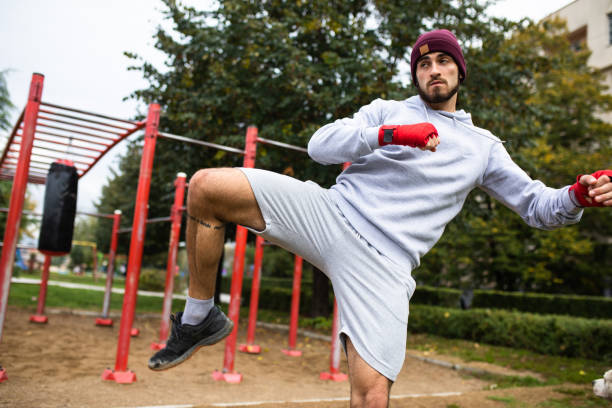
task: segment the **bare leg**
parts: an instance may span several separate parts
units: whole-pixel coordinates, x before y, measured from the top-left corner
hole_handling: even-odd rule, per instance
[[[390,390],[392,385],[391,381],[367,364],[358,354],[348,336],[346,342],[348,361],[349,376],[351,388],[351,399],[350,404],[351,408],[384,408],[388,407]]]
[[[214,295],[216,277],[218,265],[223,250],[226,222],[235,223],[261,230],[265,229],[265,224],[251,187],[245,175],[240,170],[231,168],[221,168],[217,169],[207,169],[196,172],[190,181],[187,202],[188,221],[186,233],[188,260],[190,277],[189,286],[189,296],[198,299],[211,299]]]

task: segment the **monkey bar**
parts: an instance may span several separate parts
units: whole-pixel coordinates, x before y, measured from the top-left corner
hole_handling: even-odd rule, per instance
[[[123,139],[144,127],[144,123],[140,122],[121,119],[41,101],[35,120],[35,128],[29,170],[28,182],[36,184],[44,184],[50,164],[59,159],[68,159],[72,161],[77,169],[79,178],[86,174],[107,152]],[[13,128],[0,160],[0,179],[12,180],[15,174],[24,136],[24,109]]]

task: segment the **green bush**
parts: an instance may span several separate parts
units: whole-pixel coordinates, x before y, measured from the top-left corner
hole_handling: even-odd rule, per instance
[[[544,354],[602,360],[612,362],[612,321],[606,320],[522,313],[499,310],[482,309],[462,310],[420,305],[410,305],[409,331],[420,332],[451,338],[457,338],[497,345],[530,350]]]
[[[166,271],[161,269],[149,268],[142,268],[140,273],[139,282],[139,289],[143,290],[154,291],[164,291],[165,287],[165,277]]]
[[[519,311],[542,314],[552,314],[591,318],[612,319],[612,298],[589,296],[562,295],[509,292],[479,290],[474,292],[473,307],[478,308],[489,308],[512,309]]]
[[[411,304],[418,304],[451,307],[460,307],[460,301],[461,291],[456,289],[446,288],[439,288],[427,286],[417,286],[417,287],[410,301]]]
[[[260,283],[259,303],[258,307],[261,309],[284,311],[289,312],[291,308],[292,292],[292,279],[263,277]],[[300,310],[305,311],[311,310],[312,292],[312,281],[302,281],[300,293]],[[252,279],[246,277],[243,281],[241,299],[241,304],[246,307],[249,307]],[[224,293],[230,293],[231,281],[231,277],[222,277],[221,290]],[[331,309],[333,306],[333,294],[330,290],[329,304]]]
[[[521,311],[530,313],[563,315],[590,318],[612,319],[612,298],[589,296],[542,294],[536,293],[507,292],[490,290],[473,290],[472,308],[484,308],[501,309]],[[412,304],[416,304],[460,308],[461,290],[448,288],[439,288],[427,286],[418,286],[410,302]]]

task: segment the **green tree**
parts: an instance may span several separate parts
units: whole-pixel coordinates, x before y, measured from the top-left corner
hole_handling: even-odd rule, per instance
[[[0,71],[0,130],[9,130],[13,124],[10,122],[10,118],[11,112],[14,108],[14,105],[12,104],[8,90],[6,78],[7,71]]]

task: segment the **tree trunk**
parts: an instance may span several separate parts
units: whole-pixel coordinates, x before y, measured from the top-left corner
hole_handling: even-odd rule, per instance
[[[323,316],[327,317],[331,314],[331,310],[329,298],[330,282],[327,276],[313,265],[312,301],[311,306],[311,317]]]

